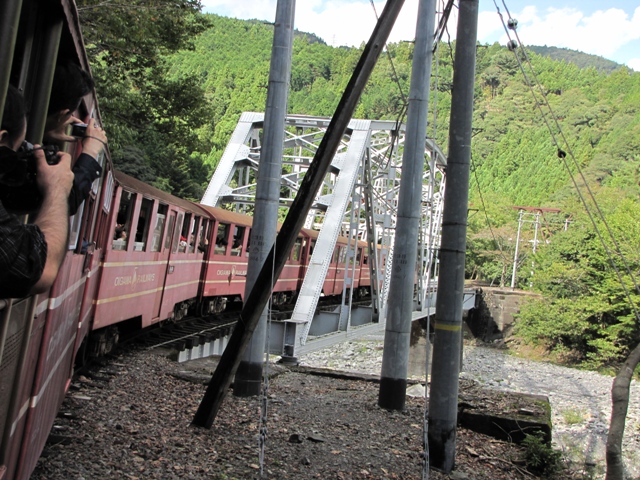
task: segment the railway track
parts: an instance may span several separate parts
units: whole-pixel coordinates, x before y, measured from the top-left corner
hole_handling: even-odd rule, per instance
[[[161,348],[175,351],[175,360],[182,362],[214,355],[221,355],[225,348],[241,313],[239,309],[234,310],[204,317],[191,316],[184,319],[179,322],[167,323],[128,340],[145,349],[157,349]],[[293,312],[293,305],[273,308],[270,313],[272,320],[284,321],[290,318]],[[330,311],[340,305],[328,299],[317,306],[319,311]],[[356,303],[366,304],[371,301],[366,299]]]

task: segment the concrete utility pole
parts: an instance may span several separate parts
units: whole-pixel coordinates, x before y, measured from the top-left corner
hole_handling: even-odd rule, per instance
[[[428,425],[429,456],[432,468],[448,473],[453,469],[455,456],[458,391],[462,338],[462,311],[464,287],[469,175],[470,171],[471,137],[475,71],[478,10],[478,0],[460,0],[456,44],[449,140],[449,154],[443,212],[440,258],[440,273],[437,292],[435,320],[435,334]]]
[[[511,287],[513,289],[515,288],[516,280],[517,268],[517,264],[519,249],[520,238],[521,232],[522,223],[523,223],[524,210],[520,210],[519,217],[517,234],[512,272]]]
[[[419,222],[421,211],[428,108],[435,22],[436,0],[420,0],[419,5],[407,118],[407,125],[400,186],[394,248],[394,254],[389,291],[380,387],[378,405],[383,408],[395,410],[403,410],[405,404],[412,315],[414,308],[414,280],[416,273]]]
[[[294,24],[295,0],[278,0],[277,5],[264,124],[264,135],[258,172],[254,215],[250,241],[250,253],[245,291],[245,299],[249,295],[277,234],[277,224],[281,182],[285,119],[287,111]],[[254,396],[260,394],[262,382],[262,368],[265,354],[268,312],[268,307],[265,307],[236,373],[234,384],[234,395],[239,396]]]
[[[405,0],[388,0],[356,67],[305,176],[279,233],[255,281],[254,287],[245,299],[243,310],[209,384],[192,422],[193,425],[210,428],[221,406],[240,361],[239,356],[243,354],[270,296],[273,287],[282,270],[310,208],[341,142],[363,90],[380,55]]]

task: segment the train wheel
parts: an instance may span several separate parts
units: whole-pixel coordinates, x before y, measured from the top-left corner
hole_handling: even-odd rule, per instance
[[[75,368],[81,368],[85,366],[89,357],[88,350],[89,352],[89,345],[88,336],[83,339],[83,340],[79,348],[75,358],[74,363]]]

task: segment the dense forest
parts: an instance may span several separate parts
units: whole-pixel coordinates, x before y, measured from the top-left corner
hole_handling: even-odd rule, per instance
[[[515,256],[518,267],[515,285],[544,294],[523,309],[517,334],[585,366],[600,367],[617,364],[640,340],[640,329],[629,297],[636,305],[640,299],[635,283],[640,263],[639,183],[640,179],[640,74],[623,67],[614,68],[605,59],[547,47],[531,47],[519,55],[498,44],[478,45],[467,260],[467,277],[498,285],[509,285]],[[98,0],[77,0],[115,165],[127,172],[182,197],[199,199],[242,111],[264,111],[273,28],[270,24],[200,14],[198,0],[132,0],[127,8],[104,8]],[[331,116],[362,52],[361,48],[332,48],[313,35],[295,32],[289,111],[298,114]],[[403,119],[409,87],[413,44],[409,43],[388,44],[356,109],[357,118]],[[446,152],[455,43],[440,43],[434,59],[429,133],[435,130],[437,142]],[[534,221],[533,210],[527,210],[520,231],[520,250],[515,254],[519,207],[545,209]],[[548,104],[556,116],[543,115]]]

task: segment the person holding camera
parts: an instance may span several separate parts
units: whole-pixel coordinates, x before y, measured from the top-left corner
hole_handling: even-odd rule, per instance
[[[71,158],[69,154],[60,152],[53,154],[55,158],[48,162],[43,149],[36,145],[29,153],[30,158],[35,164],[37,186],[43,200],[39,208],[32,217],[33,223],[24,224],[13,214],[8,212],[0,199],[0,298],[16,298],[47,291],[54,282],[66,252],[69,224],[68,219],[68,197],[72,187],[74,175],[71,170]],[[0,190],[7,190],[6,182],[16,183],[16,175],[23,171],[22,165],[27,163],[16,153],[24,143],[26,134],[26,120],[24,102],[19,90],[9,85],[0,130]]]
[[[94,83],[91,77],[75,63],[67,62],[56,66],[45,128],[44,140],[49,143],[60,144],[64,142],[75,142],[79,140],[82,144],[82,153],[73,164],[74,184],[69,197],[69,215],[75,215],[82,202],[88,197],[93,181],[100,176],[102,169],[97,159],[107,143],[106,135],[93,118],[85,125],[77,118],[73,114],[78,108],[83,97],[92,91],[94,87]],[[73,125],[71,135],[67,134],[68,125]]]

